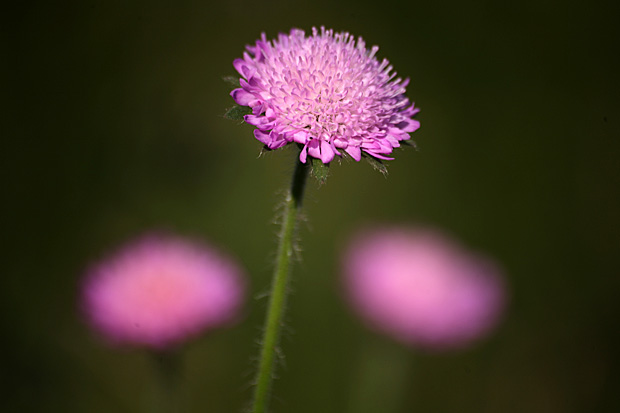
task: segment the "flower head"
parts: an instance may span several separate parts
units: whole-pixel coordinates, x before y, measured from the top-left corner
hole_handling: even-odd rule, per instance
[[[243,296],[242,271],[235,262],[210,247],[171,237],[149,236],[128,245],[111,257],[93,266],[86,276],[82,291],[82,306],[91,325],[113,344],[126,344],[156,348],[165,348],[178,343],[205,330],[232,322],[238,314]]]
[[[419,128],[419,122],[411,118],[418,112],[404,94],[409,80],[394,79],[396,75],[385,58],[380,63],[375,56],[378,46],[367,49],[361,37],[357,40],[347,32],[335,33],[322,27],[320,31],[313,27],[312,36],[306,37],[303,30],[292,29],[289,35],[280,34],[276,40],[268,41],[264,33],[254,46],[249,46],[241,59],[237,59],[232,63],[241,76],[240,87],[230,93],[238,105],[249,106],[253,113],[245,116],[245,121],[257,128],[254,132],[255,137],[270,149],[276,149],[293,141],[303,146],[299,159],[305,163],[308,155],[328,164],[342,150],[359,162],[363,153],[381,159],[393,159],[388,156],[400,141],[410,139],[410,134]]]
[[[363,234],[352,243],[344,258],[344,267],[346,291],[354,308],[373,328],[388,334],[405,343],[436,349],[462,347],[489,332],[497,323],[505,302],[505,293],[500,273],[494,264],[487,259],[468,252],[451,240],[434,231],[416,231],[411,229],[383,228]]]

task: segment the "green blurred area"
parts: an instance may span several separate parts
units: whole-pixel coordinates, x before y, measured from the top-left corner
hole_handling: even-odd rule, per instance
[[[185,354],[184,390],[189,412],[238,412],[247,406],[265,303],[276,245],[274,218],[292,170],[294,152],[288,148],[261,156],[250,126],[227,121],[221,116],[233,103],[223,76],[234,74],[231,62],[264,31],[270,39],[282,31],[321,25],[363,36],[369,45],[380,45],[379,58],[387,57],[400,75],[412,78],[407,94],[420,108],[421,129],[413,135],[419,149],[398,150],[387,179],[366,164],[347,161],[332,166],[327,185],[309,187],[301,233],[303,253],[295,267],[283,351],[287,355],[274,389],[273,412],[350,412],[358,397],[378,398],[394,386],[388,369],[412,363],[402,385],[400,408],[384,412],[620,412],[618,391],[620,207],[620,74],[618,9],[612,0],[580,4],[554,1],[495,2],[281,1],[269,2],[73,2],[20,2],[2,16],[2,148],[0,152],[3,200],[2,227],[4,242],[0,294],[3,361],[0,368],[2,412],[139,412],[149,388],[151,367],[142,351],[113,351],[96,340],[80,317],[76,302],[83,269],[121,244],[154,228],[210,240],[239,258],[249,273],[251,289],[244,320],[236,327],[215,333],[189,345]],[[511,302],[504,321],[495,334],[471,349],[444,355],[411,352],[367,331],[341,298],[338,255],[355,229],[372,223],[402,223],[436,225],[473,249],[486,252],[500,261],[509,279]],[[369,397],[357,391],[362,367],[370,363],[384,380]],[[376,346],[388,349],[376,356]]]

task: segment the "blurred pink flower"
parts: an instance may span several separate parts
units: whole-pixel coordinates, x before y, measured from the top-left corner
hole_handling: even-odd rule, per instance
[[[488,259],[471,253],[436,231],[395,228],[382,228],[363,233],[353,241],[346,253],[343,262],[346,292],[355,310],[375,329],[388,334],[405,343],[435,349],[463,347],[486,334],[497,324],[505,304],[505,291],[502,275],[494,263]]]
[[[288,35],[281,33],[276,40],[268,41],[264,33],[254,46],[249,46],[241,59],[237,59],[232,63],[241,76],[240,87],[230,93],[238,105],[251,107],[253,113],[245,116],[245,121],[257,128],[254,132],[255,137],[270,149],[276,149],[294,141],[301,146],[300,160],[305,163],[308,156],[320,159],[324,163],[329,163],[342,150],[359,162],[363,153],[376,158],[389,160],[393,149],[400,146],[400,141],[411,139],[409,135],[420,127],[419,121],[412,119],[418,111],[405,95],[409,79],[398,79],[387,59],[380,61],[376,58],[377,46],[367,49],[364,41],[345,32],[338,33],[323,28],[313,28],[309,37],[302,30],[292,29]]]
[[[210,247],[174,237],[148,236],[126,246],[114,255],[92,267],[85,278],[82,290],[82,307],[92,327],[112,343],[149,347],[161,349],[177,344],[203,331],[233,322],[238,315],[242,302],[244,289],[243,272],[236,262]]]

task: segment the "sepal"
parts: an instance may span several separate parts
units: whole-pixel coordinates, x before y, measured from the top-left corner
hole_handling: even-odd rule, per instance
[[[252,113],[252,109],[246,106],[234,105],[236,106],[231,107],[227,110],[223,116],[228,120],[237,121],[244,121],[244,116]]]
[[[329,164],[324,164],[321,159],[310,157],[311,169],[311,175],[318,180],[319,185],[324,185],[329,175]]]
[[[363,152],[362,154],[362,158],[366,160],[374,169],[380,172],[387,178],[388,172],[386,165],[379,159],[367,154]]]

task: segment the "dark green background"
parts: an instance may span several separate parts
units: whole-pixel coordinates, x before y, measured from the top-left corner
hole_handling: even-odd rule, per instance
[[[618,393],[620,199],[619,32],[615,1],[421,2],[315,1],[146,2],[21,2],[2,12],[2,120],[1,124],[2,232],[4,244],[0,277],[2,349],[0,410],[8,412],[138,412],[145,405],[151,374],[148,357],[140,351],[116,351],[99,344],[76,311],[77,285],[87,264],[153,227],[213,241],[244,261],[252,285],[244,319],[239,325],[192,343],[184,354],[184,390],[189,412],[238,412],[247,405],[265,299],[255,299],[267,290],[275,247],[274,215],[292,171],[293,150],[281,150],[259,158],[260,147],[248,125],[238,126],[220,116],[232,102],[221,76],[233,74],[232,61],[264,30],[270,38],[293,27],[326,26],[360,35],[391,61],[400,75],[412,78],[407,94],[420,108],[421,129],[413,135],[420,149],[397,151],[387,179],[364,163],[346,162],[334,166],[326,186],[309,185],[302,230],[303,258],[295,267],[286,333],[282,345],[287,360],[274,389],[273,412],[351,413],[356,399],[367,397],[369,406],[397,387],[389,369],[412,363],[400,398],[403,412],[608,412],[620,410]],[[492,254],[503,266],[509,278],[511,305],[497,333],[470,349],[451,354],[414,354],[368,332],[347,308],[340,296],[338,253],[358,226],[383,222],[432,225],[446,230],[471,248]],[[375,363],[374,384],[360,396],[360,370]],[[386,404],[378,413],[392,412]]]

